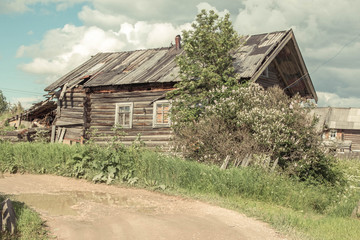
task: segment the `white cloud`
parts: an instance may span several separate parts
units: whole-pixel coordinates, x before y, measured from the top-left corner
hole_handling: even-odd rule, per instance
[[[14,97],[10,99],[10,101],[12,104],[16,104],[16,103],[20,102],[22,106],[26,109],[30,108],[33,104],[43,100],[43,97],[41,96],[37,96],[39,97]]]
[[[358,97],[341,97],[334,93],[322,92],[317,92],[318,96],[318,106],[321,107],[325,107],[329,106],[334,107],[360,107],[360,98]]]
[[[176,35],[181,33],[182,29],[190,28],[190,23],[176,27],[169,23],[160,23],[150,24],[146,22],[138,22],[134,24],[126,23],[121,24],[116,32],[112,30],[105,30],[95,26],[84,26],[78,27],[68,24],[62,28],[50,30],[45,36],[41,42],[30,46],[19,46],[16,57],[31,57],[33,60],[29,63],[18,66],[24,71],[29,73],[43,75],[43,83],[50,83],[62,76],[90,58],[90,56],[100,52],[108,52],[146,48],[165,47],[169,46],[173,42]]]
[[[324,92],[332,92],[338,96],[350,96],[355,97],[359,96],[360,89],[360,85],[355,82],[359,80],[357,69],[360,67],[360,34],[359,36],[360,23],[357,11],[360,7],[360,1],[352,0],[346,0],[338,2],[325,0],[305,0],[303,1],[291,0],[284,1],[280,0],[271,0],[267,1],[257,0],[245,0],[240,8],[234,24],[235,29],[242,34],[249,34],[264,33],[273,31],[286,30],[292,28],[317,91]]]
[[[34,58],[31,62],[26,64],[20,65],[21,69],[27,72],[35,74],[40,74],[46,76],[44,82],[49,83],[72,69],[90,57],[90,56],[99,52],[118,51],[122,49],[125,45],[123,41],[111,31],[105,31],[97,27],[78,27],[71,25],[66,25],[62,28],[52,30],[48,32],[40,43],[28,46],[22,46],[18,49],[17,56],[18,57],[28,56]]]
[[[198,0],[186,0],[180,1],[156,0],[151,1],[145,0],[130,1],[120,0],[26,0],[4,1],[0,0],[0,11],[27,11],[36,4],[56,4],[58,11],[63,10],[77,3],[88,2],[78,14],[79,19],[83,22],[84,26],[66,25],[62,28],[50,30],[39,43],[28,46],[22,46],[18,48],[17,57],[29,57],[33,59],[30,63],[22,65],[21,69],[31,73],[40,74],[49,82],[69,71],[99,51],[116,51],[169,46],[174,40],[174,36],[180,33],[182,29],[190,29],[190,24],[201,9],[214,10],[220,15],[231,12],[235,29],[241,34],[254,34],[288,29],[293,28],[296,38],[317,91],[324,96],[331,92],[340,99],[345,96],[349,97],[344,103],[350,103],[352,98],[356,99],[360,90],[359,78],[360,54],[360,36],[354,37],[359,34],[360,24],[358,13],[360,6],[360,1],[354,0],[335,1],[321,0],[306,0],[302,1],[294,0],[248,0],[226,1],[210,0],[206,1]]]
[[[135,21],[128,17],[124,15],[118,14],[108,14],[100,11],[96,9],[93,9],[88,6],[84,6],[80,12],[78,14],[79,19],[87,26],[96,26],[103,29],[107,30],[111,29],[114,30],[118,30],[121,24],[125,22],[129,22],[131,23],[135,22]]]

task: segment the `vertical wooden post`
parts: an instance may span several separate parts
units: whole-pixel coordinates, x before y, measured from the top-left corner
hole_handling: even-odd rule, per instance
[[[20,115],[18,119],[18,130],[20,127],[21,123],[22,113],[20,113]]]
[[[54,143],[55,141],[56,126],[57,125],[52,125],[51,136],[51,143]]]

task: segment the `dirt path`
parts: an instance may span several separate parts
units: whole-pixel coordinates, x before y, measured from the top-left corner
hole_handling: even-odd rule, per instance
[[[130,189],[90,183],[85,181],[55,176],[43,175],[29,175],[5,175],[0,180],[0,193],[15,195],[16,199],[24,202],[39,212],[49,227],[52,234],[59,239],[74,239],[78,240],[85,239],[142,239],[154,240],[165,239],[218,239],[224,239],[228,240],[235,239],[283,239],[277,233],[264,223],[255,220],[235,212],[200,202],[137,189]]]

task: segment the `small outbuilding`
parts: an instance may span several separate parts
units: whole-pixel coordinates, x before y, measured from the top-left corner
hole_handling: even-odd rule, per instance
[[[322,133],[322,139],[325,145],[331,147],[335,148],[341,152],[360,152],[360,108],[346,108],[326,107],[321,108],[316,108],[312,110],[315,115],[319,118],[318,126],[318,130]]]

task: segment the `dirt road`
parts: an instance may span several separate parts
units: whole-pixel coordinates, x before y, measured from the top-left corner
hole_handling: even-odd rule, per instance
[[[144,190],[122,188],[100,184],[93,184],[85,181],[55,176],[43,175],[29,175],[4,175],[4,178],[0,178],[0,193],[14,195],[17,200],[24,202],[38,211],[46,222],[52,234],[58,239],[74,239],[78,240],[85,239],[139,239],[144,240],[179,239],[224,239],[228,240],[235,239],[283,239],[266,224],[247,217],[238,213],[197,201],[164,195]]]

